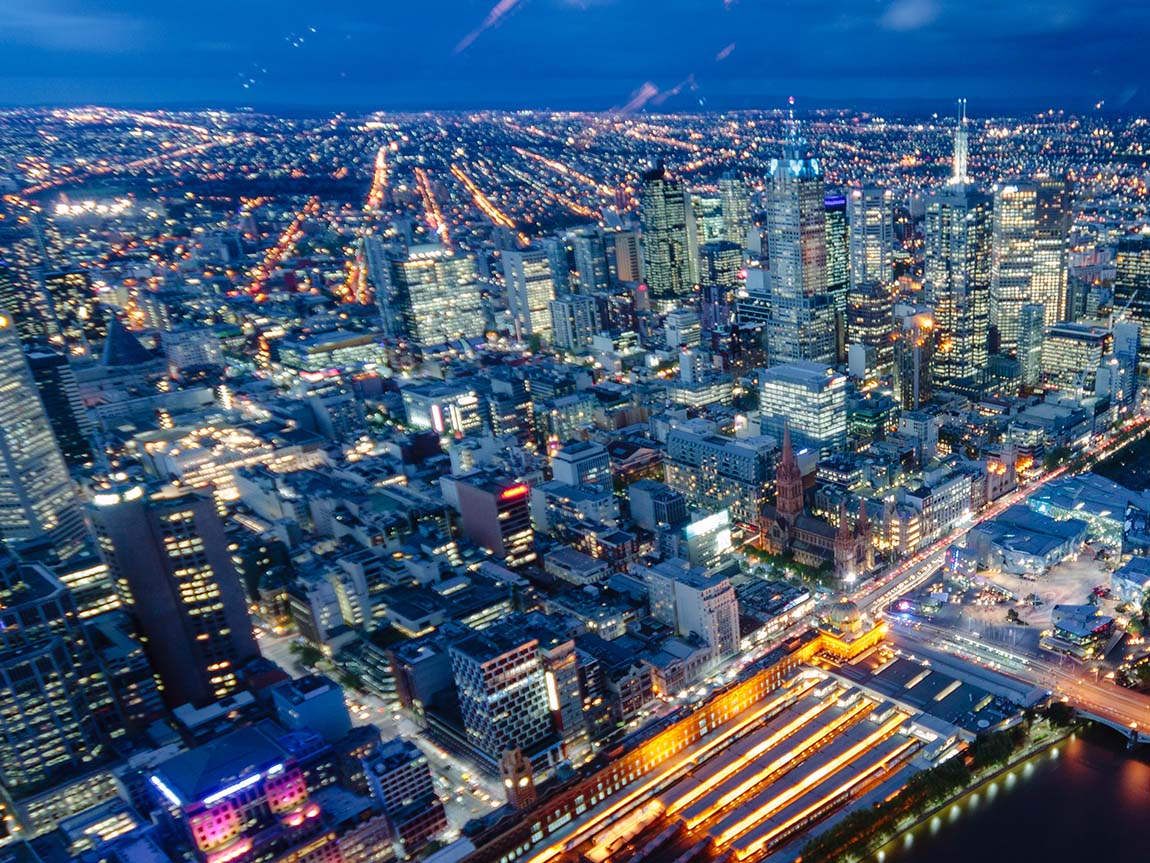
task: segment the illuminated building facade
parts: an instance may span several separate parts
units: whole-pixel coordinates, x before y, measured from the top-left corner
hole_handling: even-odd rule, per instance
[[[371,794],[386,814],[395,840],[400,844],[406,854],[414,853],[447,827],[446,815],[433,783],[426,756],[412,741],[398,737],[382,744],[363,761],[364,771]]]
[[[107,755],[100,719],[113,711],[111,695],[68,588],[43,566],[22,564],[0,543],[0,717],[0,780],[8,791],[18,797],[34,793],[94,765]]]
[[[879,376],[887,374],[892,370],[894,355],[894,294],[889,283],[876,281],[853,284],[849,294],[847,317],[847,336],[849,344],[862,344],[868,351],[868,355],[873,353],[873,371]],[[868,361],[868,372],[872,368]]]
[[[750,198],[745,179],[735,171],[725,171],[719,179],[719,192],[723,231],[723,240],[736,244],[740,251],[746,246],[748,234],[752,224]]]
[[[849,247],[850,281],[852,289],[868,284],[889,285],[893,280],[892,250],[893,246],[893,194],[890,190],[872,186],[850,189],[846,197],[849,227]]]
[[[712,512],[728,507],[732,520],[742,524],[757,524],[761,507],[766,501],[770,464],[768,443],[734,439],[712,434],[700,434],[684,429],[674,429],[668,434],[665,467],[665,481],[670,488],[681,493],[689,504]]]
[[[520,337],[537,336],[545,341],[550,341],[552,332],[550,305],[556,295],[555,284],[549,259],[545,250],[541,249],[503,250],[502,259],[509,307],[517,333]]]
[[[845,449],[847,424],[846,377],[827,366],[811,362],[796,362],[765,369],[760,378],[760,408],[763,434],[772,436],[777,442],[782,440],[784,428],[789,428],[796,447],[818,451],[822,458]]]
[[[694,215],[689,203],[689,196],[682,181],[670,178],[662,162],[643,174],[640,195],[640,219],[643,243],[644,273],[651,300],[661,308],[671,308],[692,297],[697,277],[697,242]]]
[[[62,560],[81,552],[87,536],[81,509],[51,424],[24,356],[13,319],[0,313],[0,538],[10,541],[49,540]]]
[[[571,294],[553,300],[549,305],[551,320],[552,340],[555,347],[575,353],[590,350],[593,336],[601,330],[598,305],[594,297]]]
[[[186,491],[166,490],[151,494],[137,484],[95,490],[88,511],[98,537],[100,550],[114,578],[124,606],[134,619],[149,657],[161,681],[165,702],[172,707],[188,703],[202,707],[236,692],[240,686],[238,671],[244,663],[259,656],[241,585],[233,565],[224,528],[211,499]]]
[[[462,532],[476,544],[488,550],[511,568],[528,565],[537,558],[530,506],[530,487],[525,483],[515,481],[507,477],[492,476],[484,473],[474,473],[455,478]]]
[[[1150,370],[1150,235],[1124,238],[1118,245],[1115,259],[1116,271],[1114,286],[1114,306],[1116,310],[1122,310],[1123,316],[1137,323],[1139,327],[1138,376],[1142,380]]]
[[[1093,393],[1096,377],[1103,358],[1112,351],[1113,336],[1107,328],[1099,324],[1064,322],[1046,329],[1041,348],[1041,368],[1047,384],[1073,393],[1078,392]]]
[[[473,258],[436,245],[413,246],[404,258],[390,260],[388,297],[381,300],[385,307],[384,319],[394,321],[394,335],[405,335],[416,349],[424,351],[457,339],[477,338],[484,334],[486,322]]]

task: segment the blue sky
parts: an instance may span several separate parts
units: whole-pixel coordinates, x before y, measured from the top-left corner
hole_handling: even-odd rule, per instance
[[[1097,0],[573,0],[339,0],[329,3],[256,0],[6,0],[0,19],[0,104],[74,103],[311,106],[327,110],[368,108],[569,107],[604,109],[635,102],[670,109],[776,106],[789,93],[811,104],[880,106],[902,101],[946,107],[957,94],[994,106],[1083,108],[1101,99],[1112,110],[1143,110],[1150,102],[1142,55],[1150,35],[1150,2],[1104,3]]]

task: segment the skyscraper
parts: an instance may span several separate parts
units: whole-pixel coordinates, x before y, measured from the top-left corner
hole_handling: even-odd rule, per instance
[[[78,466],[92,461],[94,455],[91,441],[94,425],[80,398],[77,380],[66,356],[45,345],[29,345],[26,351],[28,366],[41,398],[54,435],[66,463],[71,466]]]
[[[767,228],[770,263],[770,319],[767,324],[768,360],[771,365],[800,361],[833,363],[837,360],[836,319],[833,298],[828,294],[825,199],[821,165],[799,135],[793,116],[789,124],[782,158],[771,159],[768,198]]]
[[[194,493],[169,488],[150,494],[142,485],[119,485],[95,490],[88,510],[104,557],[117,584],[122,603],[134,619],[149,658],[161,681],[165,702],[172,708],[189,702],[200,707],[230,695],[241,687],[237,673],[244,663],[259,656],[241,585],[228,548],[228,540],[212,499]]]
[[[1037,188],[1035,240],[1031,288],[1032,301],[1044,305],[1046,326],[1051,326],[1068,318],[1069,236],[1073,215],[1073,188],[1067,180],[1051,177],[1042,177],[1035,181]]]
[[[1118,244],[1116,258],[1116,271],[1114,287],[1114,306],[1117,317],[1136,322],[1139,326],[1138,378],[1145,379],[1150,368],[1150,235],[1145,234],[1135,237],[1125,238]]]
[[[574,230],[570,235],[575,267],[579,280],[579,289],[581,293],[591,294],[605,292],[610,289],[610,276],[605,247],[604,238],[597,225]]]
[[[601,330],[596,298],[579,295],[566,295],[552,301],[549,305],[551,319],[552,339],[556,347],[570,351],[577,352],[590,348],[592,337]]]
[[[616,264],[616,274],[619,282],[642,282],[642,255],[641,242],[638,233],[631,231],[620,231],[614,235],[614,248]]]
[[[110,695],[68,589],[43,566],[22,564],[0,543],[0,717],[0,780],[8,791],[18,797],[41,790],[58,781],[82,771],[105,756],[106,749],[98,723],[98,714],[112,708]]]
[[[846,447],[847,416],[846,397],[846,378],[824,364],[809,362],[796,362],[771,367],[763,371],[760,380],[760,406],[763,433],[782,441],[784,429],[788,429],[796,446],[818,451],[822,458],[841,451]]]
[[[852,287],[870,283],[888,284],[893,278],[892,250],[893,246],[893,194],[890,190],[872,186],[851,189],[847,196],[849,231],[850,278]]]
[[[0,538],[12,541],[48,539],[63,560],[81,551],[87,535],[79,503],[49,420],[24,356],[14,323],[9,316],[0,313]]]
[[[1020,314],[1017,353],[1021,376],[1021,382],[1024,387],[1037,387],[1042,381],[1042,357],[1045,328],[1045,310],[1041,303],[1028,303],[1021,307]]]
[[[691,298],[697,277],[697,243],[694,217],[683,181],[670,178],[661,160],[655,167],[643,174],[640,196],[640,221],[642,229],[644,272],[651,299],[662,309],[670,308]]]
[[[850,276],[848,236],[847,203],[845,195],[833,194],[824,198],[825,216],[827,269],[827,293],[831,296],[835,312],[836,332],[836,357],[839,362],[843,361],[847,335],[846,317]]]
[[[953,174],[945,187],[932,195],[927,204],[924,286],[928,301],[933,308],[938,342],[934,366],[934,377],[940,384],[969,390],[981,386],[989,355],[988,347],[992,204],[991,199],[972,188],[967,171],[967,123],[963,104],[963,113],[956,132]]]
[[[888,373],[892,367],[894,352],[894,321],[893,317],[894,295],[889,282],[870,281],[856,284],[851,288],[847,316],[848,340],[850,344],[863,344],[868,350],[868,357],[873,352],[873,370],[880,375]]]
[[[720,203],[723,226],[723,240],[737,244],[740,250],[746,246],[748,233],[752,223],[749,194],[745,180],[741,175],[733,171],[725,171],[719,179],[719,189]]]
[[[537,336],[545,340],[550,340],[552,330],[549,303],[555,299],[556,292],[550,262],[544,249],[504,250],[502,258],[509,306],[519,336]]]
[[[405,334],[417,349],[424,350],[456,339],[481,337],[485,330],[485,320],[473,258],[435,244],[412,247],[407,254],[390,260],[388,297],[383,301],[385,318],[392,321],[395,334]]]

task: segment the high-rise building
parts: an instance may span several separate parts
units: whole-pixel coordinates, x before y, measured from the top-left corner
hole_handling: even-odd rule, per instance
[[[733,520],[744,525],[756,525],[763,505],[766,501],[770,470],[769,441],[742,440],[677,428],[668,433],[666,458],[664,465],[666,482],[669,487],[681,493],[691,505],[711,511],[728,508]]]
[[[1020,312],[1017,358],[1019,363],[1022,386],[1030,388],[1036,387],[1041,383],[1043,367],[1043,343],[1045,331],[1045,307],[1039,303],[1027,303],[1022,306]]]
[[[567,294],[571,288],[571,268],[570,257],[566,243],[560,236],[543,237],[540,242],[547,255],[551,265],[551,269],[557,295]]]
[[[62,560],[81,552],[87,536],[80,505],[44,404],[40,397],[20,343],[14,323],[9,316],[0,313],[0,538],[15,542],[48,539]]]
[[[517,482],[508,477],[477,472],[450,478],[456,490],[463,534],[476,544],[488,550],[511,568],[528,565],[536,559],[535,539],[530,510],[530,489],[526,483]]]
[[[384,811],[392,825],[394,835],[408,855],[414,852],[447,827],[444,809],[436,791],[426,756],[412,741],[398,737],[382,744],[364,760],[364,770],[372,796]]]
[[[519,336],[536,336],[550,341],[552,330],[549,304],[557,296],[550,262],[544,249],[504,250],[502,257],[509,307]]]
[[[694,217],[683,181],[670,178],[661,160],[656,166],[643,174],[640,195],[640,221],[642,230],[644,274],[651,301],[662,307],[674,306],[691,298],[697,278],[697,241]]]
[[[700,243],[720,240],[724,238],[724,227],[721,208],[721,200],[717,195],[701,193],[692,195],[691,200],[697,228],[697,238]]]
[[[586,441],[577,441],[565,445],[551,456],[551,465],[554,479],[570,486],[582,486],[591,485],[609,488],[612,482],[612,476],[610,458],[607,450],[602,444]]]
[[[97,717],[111,708],[111,697],[69,590],[42,565],[21,564],[4,545],[0,543],[0,716],[0,782],[16,797],[32,794],[84,770],[108,755]]]
[[[890,190],[872,186],[851,189],[847,196],[849,231],[850,282],[852,287],[873,283],[888,284],[893,280],[893,194]]]
[[[967,173],[967,129],[965,107],[956,132],[953,175],[945,187],[932,195],[927,204],[924,285],[928,303],[933,307],[938,343],[934,364],[934,379],[942,385],[974,391],[981,386],[989,358],[989,298],[991,274],[992,199],[974,189]]]
[[[697,634],[712,648],[712,660],[716,661],[732,655],[739,650],[739,607],[734,588],[723,570],[709,571],[680,560],[662,562],[644,572],[652,599],[652,611],[682,635]]]
[[[393,334],[406,336],[417,349],[424,350],[461,338],[475,338],[483,335],[486,322],[473,258],[438,245],[413,246],[407,254],[390,260],[388,296],[381,298],[385,321],[390,321]]]
[[[827,292],[831,297],[834,305],[836,326],[836,356],[839,361],[843,360],[847,335],[846,320],[850,278],[847,207],[847,198],[839,193],[825,196],[824,202],[825,212]]]
[[[1052,386],[1076,395],[1093,392],[1097,373],[1104,357],[1111,353],[1113,345],[1113,335],[1107,328],[1101,325],[1082,322],[1064,322],[1046,329],[1043,342],[1041,364],[1044,380]]]
[[[58,329],[67,344],[87,351],[90,341],[102,340],[106,335],[109,315],[106,307],[100,306],[88,271],[81,269],[69,269],[45,273],[43,277],[44,290],[49,298],[54,312]]]
[[[885,375],[891,371],[894,355],[894,293],[889,282],[872,281],[857,284],[852,287],[849,296],[847,327],[849,344],[862,344],[869,354],[873,354],[873,367],[868,356],[868,371],[872,369],[877,375]]]
[[[576,272],[578,276],[580,293],[593,294],[607,292],[610,287],[610,275],[603,236],[597,225],[576,230],[569,233]]]
[[[1042,304],[1046,310],[1046,325],[1051,326],[1068,318],[1069,237],[1073,216],[1073,188],[1069,181],[1052,177],[1041,177],[1034,182],[1037,188],[1035,239],[1031,286],[1032,302]]]
[[[549,305],[552,331],[552,341],[556,347],[576,353],[590,348],[593,336],[601,330],[598,308],[595,298],[581,295],[566,295],[552,301]]]
[[[767,368],[760,376],[760,408],[763,432],[781,442],[784,429],[789,429],[795,446],[816,451],[823,457],[842,451],[846,448],[847,415],[846,398],[846,378],[824,364],[809,362],[795,362]]]
[[[519,748],[529,755],[554,735],[544,665],[539,653],[539,641],[515,626],[497,624],[480,632],[475,632],[453,643],[450,648],[451,667],[467,739],[473,748],[496,764],[507,750]]]
[[[769,279],[770,319],[767,324],[768,361],[772,365],[800,361],[835,363],[838,356],[836,313],[833,297],[828,293],[826,212],[823,175],[820,163],[799,135],[796,122],[791,118],[782,157],[771,160],[767,205],[767,232],[770,263]]]
[[[619,231],[614,236],[614,244],[617,279],[621,282],[639,282],[643,281],[642,264],[642,246],[639,234],[634,231]]]
[[[203,707],[240,689],[239,667],[259,656],[243,591],[228,548],[228,539],[212,499],[192,492],[168,488],[150,494],[142,485],[119,485],[95,490],[88,509],[104,557],[115,580],[124,607],[133,618],[148,655],[161,681],[165,702],[173,707],[188,703]]]
[[[747,236],[752,224],[749,192],[744,178],[736,172],[728,171],[722,174],[719,180],[719,191],[723,230],[723,239],[737,245],[741,251],[747,244]]]
[[[700,272],[700,284],[707,286],[721,286],[733,291],[738,287],[740,273],[743,266],[743,255],[742,246],[730,241],[712,241],[702,245],[699,250]]]
[[[916,410],[931,399],[933,391],[933,363],[936,341],[934,316],[930,310],[920,307],[899,304],[895,306],[894,372],[894,392],[900,407],[905,410]]]
[[[77,466],[92,462],[94,455],[92,444],[94,425],[80,397],[78,383],[67,357],[44,344],[28,346],[25,352],[29,369],[44,405],[45,411],[65,462],[70,466]]]
[[[1150,233],[1134,237],[1125,238],[1118,244],[1115,261],[1116,271],[1114,286],[1114,305],[1116,317],[1136,322],[1140,327],[1138,365],[1138,378],[1145,379],[1150,371]]]
[[[44,286],[43,271],[46,264],[44,239],[38,213],[29,206],[9,200],[0,201],[0,276],[0,312],[10,320],[22,342],[60,336],[51,301]]]

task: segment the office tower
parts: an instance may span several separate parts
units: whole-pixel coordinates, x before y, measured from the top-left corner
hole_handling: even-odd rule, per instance
[[[642,250],[641,239],[638,233],[634,231],[622,231],[614,234],[614,243],[617,279],[621,282],[639,282],[643,281],[642,264]]]
[[[1133,404],[1138,390],[1138,361],[1140,346],[1140,324],[1135,321],[1119,321],[1112,324],[1114,354],[1119,364],[1122,374],[1122,404],[1127,407]]]
[[[610,459],[606,447],[595,442],[579,441],[566,444],[551,456],[551,466],[554,479],[570,486],[583,486],[590,485],[610,488],[612,484],[612,476]]]
[[[700,314],[693,309],[674,309],[668,312],[664,319],[664,330],[667,347],[672,349],[679,348],[699,348],[701,341],[702,332]]]
[[[846,331],[846,318],[850,277],[848,237],[847,203],[844,195],[835,194],[826,196],[824,200],[825,215],[827,292],[832,298],[835,311],[836,329],[836,358],[841,362],[845,355]]]
[[[733,292],[739,286],[740,274],[743,268],[743,251],[741,245],[730,241],[714,241],[703,244],[699,250],[699,280],[703,286],[720,286]]]
[[[816,451],[823,457],[843,451],[846,446],[847,413],[846,404],[846,377],[823,364],[808,362],[797,362],[769,367],[760,375],[760,407],[763,434],[782,440],[784,428],[789,429],[795,446]]]
[[[1039,303],[1026,303],[1021,308],[1017,356],[1020,368],[1022,386],[1029,388],[1037,387],[1042,382],[1043,362],[1043,342],[1045,330],[1045,307]]]
[[[111,709],[110,695],[68,588],[43,566],[20,563],[4,545],[0,543],[0,717],[0,782],[16,798],[34,793],[81,772],[108,755],[99,724],[99,717]]]
[[[45,406],[39,395],[11,318],[0,313],[0,538],[13,542],[48,540],[62,560],[80,553],[87,536],[79,503]]]
[[[556,347],[576,353],[590,348],[593,336],[601,330],[598,308],[595,298],[579,295],[565,295],[549,303],[553,343]]]
[[[554,236],[544,238],[540,241],[551,265],[551,270],[557,296],[567,294],[571,288],[571,269],[570,258],[565,241],[560,237]]]
[[[244,594],[228,548],[229,541],[212,499],[195,493],[169,488],[151,494],[139,485],[119,485],[94,491],[88,510],[103,555],[120,591],[122,603],[134,620],[146,650],[162,684],[164,700],[171,708],[187,703],[202,707],[236,692],[239,688],[239,667],[259,655],[249,619]]]
[[[43,344],[27,346],[25,353],[29,369],[41,399],[54,436],[66,464],[76,467],[93,461],[92,439],[94,432],[94,425],[80,397],[77,380],[66,356]]]
[[[666,485],[683,495],[691,506],[711,511],[729,509],[732,518],[742,525],[757,525],[769,484],[770,448],[768,443],[730,438],[714,434],[696,432],[682,428],[677,428],[668,433],[664,466]]]
[[[503,561],[506,566],[515,568],[531,564],[537,556],[534,546],[534,530],[531,522],[529,488],[526,483],[517,482],[508,477],[479,472],[452,478],[457,492],[462,531],[465,536]]]
[[[849,247],[850,281],[852,288],[866,284],[878,283],[886,285],[893,281],[893,194],[890,190],[872,186],[851,189],[847,197],[849,232]]]
[[[752,224],[749,192],[744,178],[736,172],[728,171],[723,173],[719,180],[719,191],[723,230],[723,239],[737,245],[741,251],[747,244],[747,237]]]
[[[894,355],[894,292],[889,282],[872,281],[857,284],[852,287],[849,296],[847,327],[849,344],[862,344],[868,353],[867,369],[878,375],[885,375],[891,371]]]
[[[1017,350],[1020,308],[1028,302],[1043,304],[1046,316],[1046,326],[1052,326],[1067,319],[1068,239],[1072,213],[1070,204],[1071,192],[1067,181],[1044,176],[1036,181],[1001,184],[995,187],[992,248],[992,276],[990,300],[991,324],[996,328],[1001,353],[1012,354]]]
[[[1037,213],[1037,188],[1031,184],[1003,184],[995,187],[993,209],[992,266],[990,300],[990,321],[996,332],[1000,353],[1014,355],[1018,344],[1020,311],[1022,306],[1037,299],[1033,297],[1031,288]]]
[[[644,274],[651,300],[660,310],[691,300],[696,282],[697,264],[697,243],[693,213],[688,202],[688,194],[681,180],[671,179],[661,161],[656,166],[643,174],[640,195],[640,221],[642,230]]]
[[[967,174],[967,126],[964,106],[956,134],[953,175],[944,188],[933,194],[927,203],[924,284],[928,302],[933,308],[939,346],[933,363],[935,379],[941,385],[974,391],[980,388],[989,357],[989,295],[991,275],[991,242],[992,200],[974,189]]]
[[[643,572],[651,597],[652,612],[661,620],[675,627],[677,633],[684,636],[694,633],[703,639],[712,649],[712,662],[738,653],[739,643],[738,603],[734,588],[724,571],[708,571],[700,567],[693,567],[679,559],[661,563]]]
[[[571,243],[575,268],[579,281],[579,292],[585,294],[605,293],[610,287],[610,276],[603,236],[596,226],[573,230],[569,235]]]
[[[797,124],[792,118],[789,122],[782,158],[771,159],[767,205],[767,232],[770,261],[769,282],[770,319],[767,324],[768,361],[772,365],[800,361],[835,363],[838,353],[835,300],[828,292],[826,219],[824,185],[820,162],[799,135]]]
[[[388,296],[384,301],[388,319],[394,321],[395,333],[405,335],[417,349],[424,350],[458,339],[476,338],[484,335],[486,323],[476,274],[474,258],[438,245],[413,246],[405,256],[390,259]]]
[[[529,756],[553,735],[545,673],[537,639],[512,624],[497,624],[480,632],[473,632],[450,646],[451,667],[467,739],[472,748],[494,764],[510,749],[522,749]]]
[[[895,306],[894,379],[894,392],[900,407],[905,410],[916,410],[931,399],[933,392],[933,365],[936,341],[935,324],[932,312],[924,308],[900,304]]]
[[[1138,376],[1139,380],[1145,379],[1150,371],[1150,235],[1144,234],[1139,236],[1126,238],[1118,243],[1115,260],[1116,272],[1114,284],[1114,302],[1115,318],[1135,322],[1139,325]]]
[[[362,762],[372,798],[376,800],[387,816],[396,838],[406,853],[412,854],[447,827],[445,811],[436,791],[426,756],[412,741],[397,737],[383,743]]]
[[[1096,375],[1104,357],[1112,352],[1114,335],[1104,326],[1078,322],[1062,322],[1046,329],[1042,347],[1041,363],[1044,380],[1050,385],[1076,396],[1093,392]]]
[[[555,299],[556,293],[550,262],[544,250],[540,249],[506,250],[502,256],[508,302],[519,337],[536,336],[544,340],[550,340],[552,330],[549,303]]]
[[[697,242],[702,243],[723,239],[723,226],[720,197],[714,195],[706,194],[691,194],[691,203],[697,229]]]

